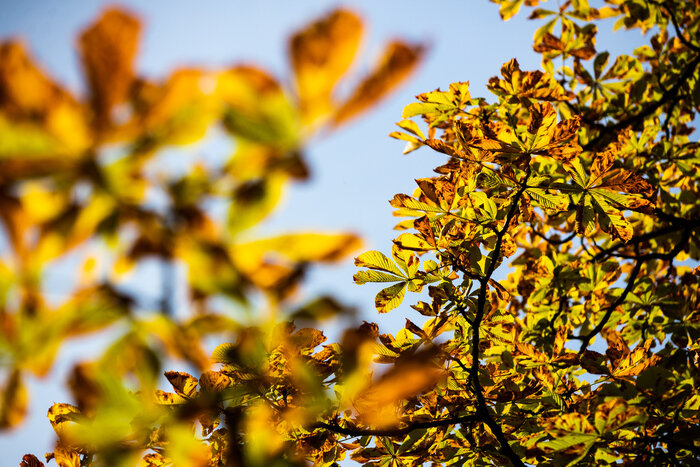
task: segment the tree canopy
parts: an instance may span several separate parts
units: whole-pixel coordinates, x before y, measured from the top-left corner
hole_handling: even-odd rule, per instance
[[[264,71],[244,66],[221,71],[179,70],[161,84],[136,75],[131,66],[140,27],[126,12],[110,10],[80,37],[90,97],[81,101],[50,81],[15,43],[0,48],[0,213],[13,251],[12,261],[2,265],[2,354],[8,368],[0,413],[4,428],[20,423],[26,398],[22,383],[24,372],[46,373],[62,340],[119,322],[125,330],[101,358],[76,365],[69,383],[75,404],[55,403],[47,415],[57,434],[56,449],[45,458],[62,466],[101,465],[184,466],[255,465],[335,465],[346,458],[365,465],[693,465],[700,461],[700,174],[700,149],[692,126],[700,106],[700,1],[623,0],[550,2],[534,0],[493,0],[505,21],[525,6],[541,25],[534,33],[534,50],[542,56],[541,70],[523,70],[513,58],[489,82],[490,98],[472,97],[466,80],[422,94],[406,106],[393,137],[406,142],[405,152],[442,158],[434,174],[416,180],[416,191],[392,198],[400,233],[386,251],[366,251],[355,258],[357,285],[380,283],[374,306],[384,314],[409,300],[412,311],[397,334],[384,333],[371,321],[344,331],[338,343],[327,343],[317,319],[343,312],[344,306],[328,296],[291,310],[287,300],[310,263],[335,260],[356,250],[359,240],[351,234],[298,233],[251,240],[245,233],[274,208],[283,185],[307,174],[301,149],[311,132],[335,128],[364,111],[406,77],[421,59],[422,47],[399,41],[387,45],[385,57],[344,99],[334,89],[353,59],[363,24],[353,13],[339,9],[295,35],[289,43],[295,89],[286,90]],[[55,307],[41,295],[40,271],[47,262],[80,245],[99,240],[111,248],[110,275],[95,282],[94,258],[86,259],[84,279],[69,302]],[[235,156],[216,169],[195,165],[182,174],[151,173],[162,148],[201,138],[208,127],[219,122],[236,140]],[[141,260],[156,257],[164,267],[160,315],[134,313],[134,298],[118,291],[111,279]],[[596,43],[597,26],[641,30],[650,40],[630,55],[612,56]],[[220,297],[259,305],[266,317],[251,326],[218,311]],[[194,312],[184,319],[172,314],[172,287],[186,287]],[[177,356],[191,366],[164,372],[171,389],[157,387],[165,355]],[[234,337],[206,356],[203,340],[222,334]],[[178,263],[189,270],[187,284],[175,283],[169,272]],[[150,205],[149,194],[158,189],[169,200],[164,208]],[[210,203],[221,203],[228,215],[216,217]],[[35,467],[42,463],[29,453],[21,465]]]

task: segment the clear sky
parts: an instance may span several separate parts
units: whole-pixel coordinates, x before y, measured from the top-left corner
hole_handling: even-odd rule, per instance
[[[423,149],[403,157],[403,143],[386,136],[400,119],[402,107],[412,101],[414,95],[440,87],[444,89],[453,81],[470,81],[473,96],[488,96],[485,85],[489,77],[497,75],[503,63],[516,56],[524,70],[539,69],[539,57],[532,52],[532,36],[537,23],[526,21],[522,14],[506,23],[500,20],[497,7],[486,0],[436,0],[430,1],[358,0],[344,4],[328,0],[302,1],[160,0],[108,2],[101,0],[0,0],[0,38],[21,37],[44,70],[73,91],[84,91],[75,45],[76,35],[108,5],[124,5],[143,18],[145,25],[138,63],[139,73],[151,77],[163,77],[176,67],[187,65],[217,68],[241,62],[257,64],[287,82],[286,40],[291,33],[340,4],[356,11],[365,19],[367,34],[356,73],[366,70],[387,40],[398,37],[430,44],[426,59],[411,80],[368,115],[362,117],[327,137],[311,142],[306,155],[313,173],[312,182],[290,188],[281,209],[262,227],[267,234],[287,230],[351,230],[365,237],[365,248],[389,251],[396,221],[387,202],[398,192],[409,193],[416,187],[412,179],[431,176],[432,169],[444,160],[436,153]],[[100,344],[93,338],[64,348],[58,365],[46,380],[30,380],[31,402],[29,418],[20,429],[0,436],[0,466],[17,465],[24,453],[31,452],[39,456],[52,449],[53,432],[44,414],[53,402],[69,402],[70,396],[60,387],[72,360],[96,351]],[[405,305],[387,316],[378,316],[372,304],[378,286],[353,286],[351,277],[355,269],[349,260],[341,266],[312,270],[304,294],[330,292],[361,310],[361,318],[378,322],[384,332],[397,329],[411,310]],[[602,31],[598,38],[599,51],[608,50],[613,54],[630,53],[642,40],[638,32],[612,35]],[[204,146],[193,150],[216,150],[216,145]]]

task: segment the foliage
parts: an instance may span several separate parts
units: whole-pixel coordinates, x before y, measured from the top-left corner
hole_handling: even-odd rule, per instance
[[[95,450],[102,452],[100,459],[129,462],[149,438],[147,429],[172,411],[160,403],[173,400],[161,392],[155,396],[165,359],[181,359],[187,367],[203,373],[211,367],[205,339],[229,339],[232,334],[257,336],[274,323],[300,318],[312,323],[353,310],[326,296],[301,305],[289,299],[310,265],[337,261],[358,248],[361,240],[353,233],[317,232],[285,232],[269,238],[256,238],[254,229],[276,207],[286,186],[309,178],[303,150],[315,134],[331,132],[366,111],[404,80],[420,61],[424,47],[399,40],[386,44],[378,63],[342,94],[336,89],[356,59],[365,26],[354,12],[338,9],[295,34],[289,41],[292,89],[286,89],[266,71],[244,64],[221,70],[178,69],[160,81],[139,75],[135,67],[141,28],[138,18],[125,10],[109,9],[80,35],[78,43],[88,92],[84,97],[72,95],[38,67],[18,40],[0,43],[0,215],[3,249],[0,261],[0,356],[4,377],[0,389],[0,428],[9,429],[23,422],[28,402],[26,375],[47,376],[62,344],[69,339],[102,330],[101,339],[113,340],[102,357],[76,365],[69,382],[76,405],[55,404],[47,416],[60,437],[52,456],[59,465],[77,465]],[[215,138],[222,153],[196,158],[185,146]],[[67,424],[90,419],[80,451],[69,441]],[[134,278],[145,277],[144,269],[155,264],[161,274],[146,287],[133,287]],[[52,271],[65,277],[57,297],[55,284],[46,282]],[[189,437],[184,424],[167,431],[169,437]],[[194,439],[179,448],[186,454]],[[75,268],[78,274],[65,274],[66,268]]]
[[[402,222],[389,255],[374,250],[357,256],[356,283],[385,283],[374,301],[379,312],[391,312],[411,293],[422,293],[411,307],[417,312],[396,335],[381,334],[373,322],[346,331],[339,343],[326,345],[322,331],[281,321],[277,326],[240,328],[234,343],[219,345],[211,358],[221,366],[195,377],[183,372],[166,372],[175,393],[106,392],[109,374],[82,366],[80,388],[96,387],[79,393],[85,400],[95,393],[93,406],[56,404],[48,414],[61,439],[53,456],[68,465],[143,456],[142,465],[316,465],[332,465],[346,456],[366,465],[520,465],[695,464],[700,460],[699,323],[700,248],[699,149],[690,126],[700,105],[699,1],[607,0],[594,9],[586,0],[566,1],[555,10],[533,8],[530,17],[547,21],[535,34],[534,50],[542,55],[542,71],[522,71],[516,60],[510,60],[488,84],[494,101],[471,97],[467,83],[452,83],[446,91],[426,92],[406,107],[394,137],[406,141],[406,153],[425,146],[447,157],[433,177],[419,179],[413,195],[397,194],[391,202]],[[615,28],[637,29],[652,35],[648,45],[615,59],[595,49],[597,25],[612,22]],[[494,0],[506,20],[522,6],[538,7],[538,0]],[[114,365],[129,348],[132,363],[144,358],[124,342],[105,358]],[[507,277],[500,272],[508,260]]]

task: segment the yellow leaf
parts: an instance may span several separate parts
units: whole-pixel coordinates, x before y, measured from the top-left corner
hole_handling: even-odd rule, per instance
[[[211,454],[206,445],[194,435],[193,429],[185,424],[176,424],[167,430],[167,437],[168,441],[166,445],[165,454],[169,460],[171,460],[173,466],[202,467],[209,465]]]
[[[277,454],[284,445],[284,439],[276,428],[279,424],[275,418],[273,410],[266,403],[259,403],[250,408],[246,417],[244,430],[246,441],[244,445],[248,458],[252,465],[270,465],[269,460]]]
[[[9,428],[13,428],[22,422],[27,411],[28,396],[27,391],[22,381],[21,373],[16,369],[11,372],[7,381],[3,386],[0,392],[0,430],[4,430]]]
[[[48,409],[47,417],[60,440],[70,440],[72,436],[72,426],[71,422],[74,422],[76,418],[80,413],[78,408],[70,404],[62,403],[55,403]]]
[[[59,467],[81,467],[80,455],[79,452],[66,445],[59,443],[56,447],[53,453],[53,458],[58,466]]]
[[[274,78],[260,69],[248,66],[237,66],[217,75],[216,95],[224,105],[224,126],[233,134],[244,139],[262,144],[267,151],[277,150],[284,153],[299,146],[300,124],[297,111],[283,90]],[[240,178],[238,172],[234,172],[237,178]]]
[[[157,404],[166,405],[177,405],[182,404],[186,402],[184,398],[177,394],[171,393],[166,392],[161,390],[156,390],[154,393],[154,399]]]
[[[145,132],[159,144],[171,144],[182,145],[191,143],[203,137],[213,120],[218,116],[220,108],[213,98],[216,87],[216,76],[212,73],[207,73],[197,69],[182,69],[176,71],[161,85],[140,81],[134,93],[134,105],[136,117],[131,123],[132,127],[128,131]]]

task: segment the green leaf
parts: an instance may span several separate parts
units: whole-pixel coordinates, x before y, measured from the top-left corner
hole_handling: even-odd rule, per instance
[[[568,205],[568,197],[562,194],[555,194],[547,193],[544,189],[536,188],[528,188],[526,191],[535,205],[547,209],[558,211],[566,210]]]
[[[423,202],[421,202],[407,195],[403,194],[397,194],[390,202],[390,206],[397,208],[403,208],[416,211],[426,212],[441,213],[445,211],[438,206],[433,206]]]
[[[406,282],[401,282],[381,290],[375,297],[375,306],[379,313],[386,313],[399,306],[403,300],[406,290]]]
[[[359,271],[353,276],[354,282],[361,285],[370,282],[395,282],[404,280],[405,278],[374,270],[369,270],[365,271]]]
[[[419,115],[423,115],[432,113],[436,113],[441,106],[435,103],[415,102],[417,103],[411,103],[404,107],[402,114],[402,118],[407,119]]]
[[[382,253],[373,249],[360,255],[355,260],[354,264],[358,267],[366,267],[372,269],[383,271],[402,277],[406,277],[394,263]]]
[[[541,444],[541,447],[549,448],[556,451],[560,451],[579,444],[584,444],[589,448],[597,439],[597,434],[579,433],[571,433],[559,438],[557,438]]]

